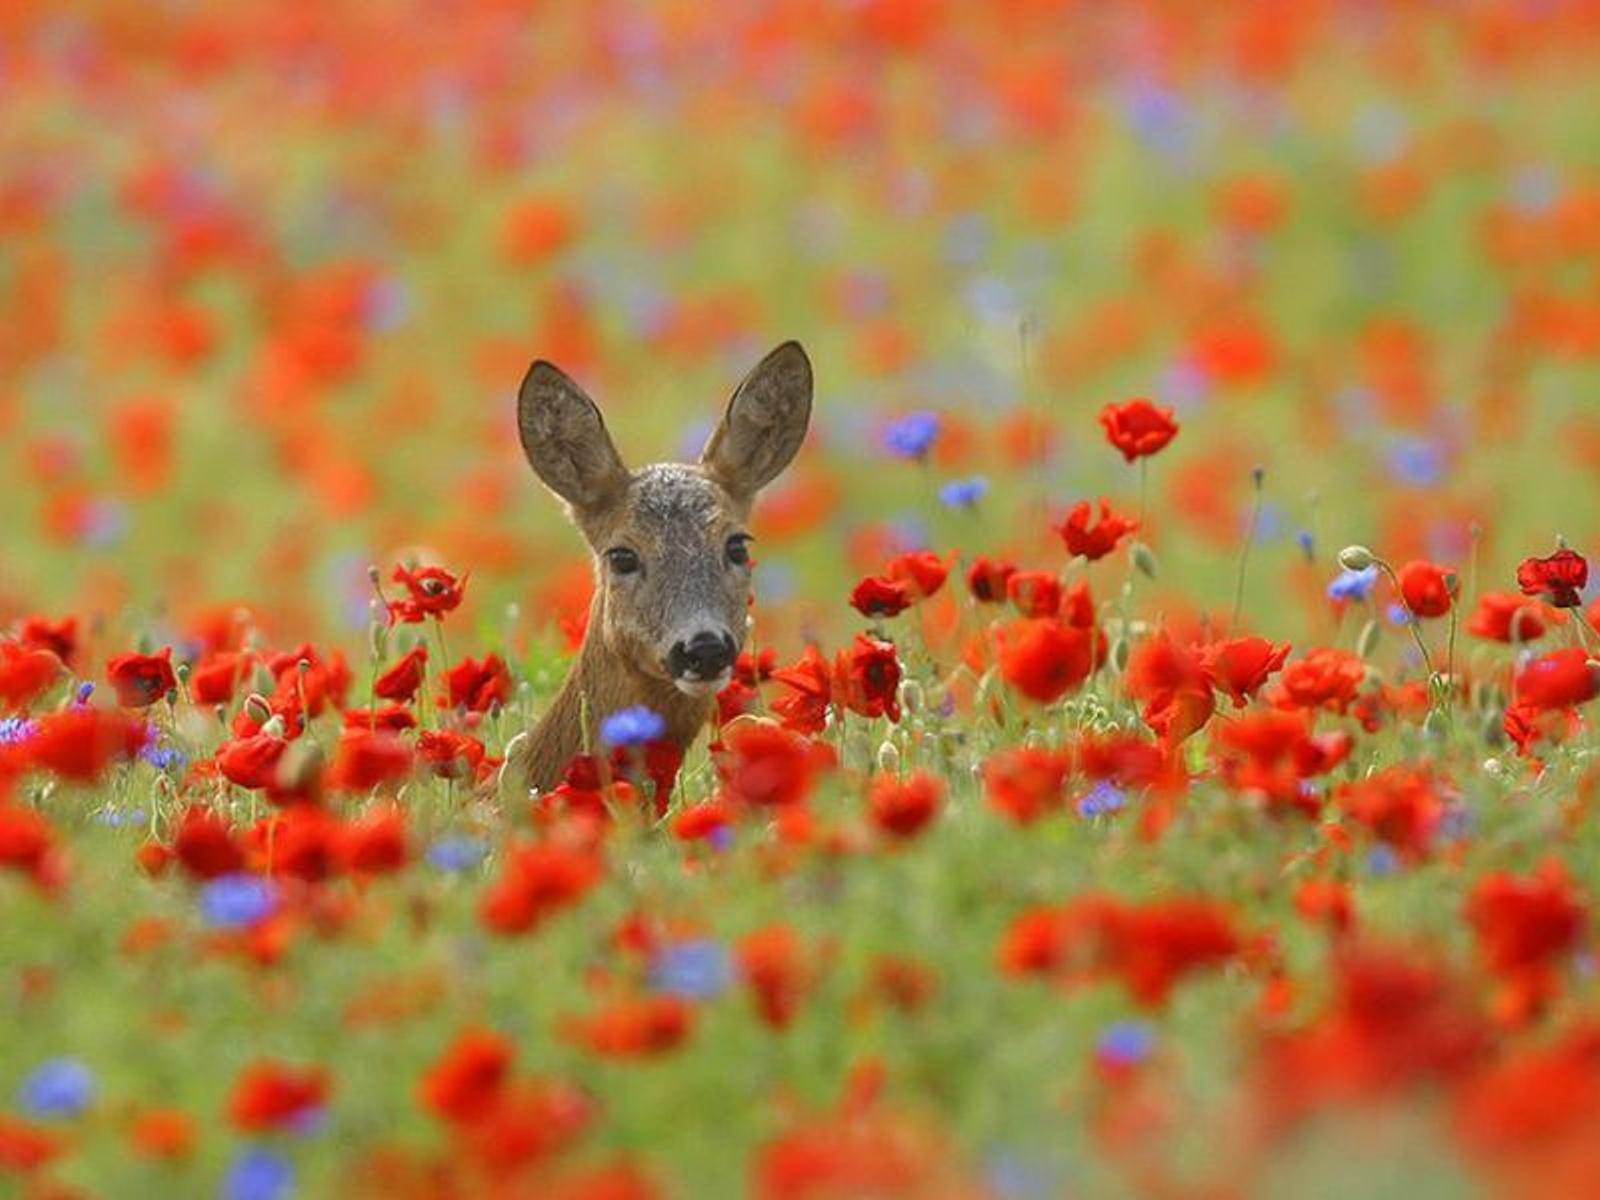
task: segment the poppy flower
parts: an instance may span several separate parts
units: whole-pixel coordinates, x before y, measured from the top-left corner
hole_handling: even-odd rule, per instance
[[[1583,940],[1587,922],[1587,906],[1558,859],[1549,859],[1531,876],[1521,877],[1500,870],[1484,876],[1475,884],[1466,907],[1466,918],[1475,931],[1487,967],[1506,979],[1544,970],[1565,959]]]
[[[244,869],[246,861],[244,851],[235,838],[227,821],[213,809],[192,804],[185,811],[178,824],[172,843],[172,852],[189,874],[198,879],[208,880],[238,873]]]
[[[424,1108],[450,1124],[464,1125],[480,1119],[492,1110],[508,1081],[516,1050],[511,1041],[495,1031],[480,1027],[472,1027],[462,1031],[424,1074],[418,1086],[418,1096]]]
[[[410,709],[400,704],[390,703],[374,709],[347,708],[343,712],[343,726],[347,729],[362,729],[398,734],[417,727],[418,723],[416,714]]]
[[[578,1138],[591,1125],[595,1106],[578,1086],[555,1080],[518,1079],[501,1089],[489,1110],[463,1130],[463,1147],[493,1178],[543,1162]],[[563,1191],[557,1186],[546,1193],[559,1200]],[[631,1194],[624,1192],[616,1200],[632,1200]],[[597,1200],[607,1200],[607,1193],[596,1192]]]
[[[1082,557],[1089,561],[1096,561],[1113,552],[1124,537],[1138,528],[1138,521],[1113,512],[1106,498],[1100,497],[1098,518],[1091,524],[1091,506],[1089,500],[1081,501],[1071,509],[1061,524],[1054,527],[1064,544],[1069,554]]]
[[[1040,704],[1050,704],[1082,684],[1092,672],[1096,661],[1095,640],[1092,632],[1054,620],[1021,620],[1003,628],[998,635],[999,645],[998,661],[1002,678],[1024,696]]]
[[[1146,724],[1162,738],[1173,744],[1182,741],[1204,725],[1215,710],[1215,698],[1210,679],[1195,651],[1175,642],[1163,631],[1156,636],[1140,643],[1131,654],[1125,676],[1129,694],[1143,702],[1142,716]]]
[[[813,735],[824,730],[832,693],[832,669],[815,646],[808,646],[794,666],[773,671],[772,678],[788,690],[772,701],[772,709],[786,728],[802,734]]]
[[[735,957],[740,975],[749,988],[759,1017],[766,1024],[776,1029],[786,1028],[792,1021],[812,981],[812,972],[805,960],[801,938],[790,925],[780,922],[757,929],[739,939],[735,947]]]
[[[345,824],[338,835],[337,853],[345,870],[355,874],[368,876],[391,873],[402,869],[412,856],[405,817],[401,810],[391,805],[375,809]]]
[[[297,1128],[325,1106],[330,1089],[327,1071],[321,1068],[297,1068],[266,1059],[247,1066],[236,1080],[228,1102],[229,1119],[240,1131],[251,1132]]]
[[[1004,603],[1008,597],[1007,587],[1009,579],[1018,570],[1014,564],[980,555],[975,557],[967,573],[967,583],[970,594],[981,603]]]
[[[171,663],[172,648],[168,647],[155,654],[126,654],[113,657],[107,662],[107,676],[115,691],[119,703],[126,707],[146,707],[159,700],[176,687],[176,680]]]
[[[464,658],[445,673],[449,705],[453,708],[463,708],[471,712],[486,712],[497,705],[503,707],[509,702],[513,692],[513,681],[505,662],[497,655],[492,653],[479,660]]]
[[[73,665],[78,643],[78,618],[70,616],[54,621],[42,616],[34,615],[24,618],[18,629],[17,636],[22,646],[32,649],[49,651],[69,667]]]
[[[426,645],[417,645],[400,658],[397,662],[375,680],[373,690],[375,696],[399,703],[409,703],[423,682],[428,656]]]
[[[1600,668],[1596,668],[1585,651],[1576,647],[1568,647],[1534,658],[1516,674],[1514,681],[1515,698],[1518,703],[1542,710],[1573,707],[1593,699],[1600,689]]]
[[[425,730],[418,736],[416,746],[418,756],[437,777],[448,779],[472,779],[486,756],[485,744],[476,737],[453,730],[436,730]]]
[[[1110,443],[1121,452],[1128,463],[1157,453],[1175,437],[1179,429],[1170,408],[1159,408],[1144,398],[1136,398],[1120,404],[1108,404],[1102,410],[1099,418]]]
[[[23,711],[54,684],[64,673],[62,662],[55,653],[47,649],[31,648],[12,642],[0,642],[0,707],[13,712]]]
[[[1478,637],[1499,642],[1520,644],[1538,640],[1547,631],[1549,611],[1539,602],[1514,593],[1490,592],[1479,596],[1477,606],[1465,625],[1467,632]]]
[[[1276,645],[1260,637],[1248,636],[1210,644],[1200,650],[1202,664],[1213,683],[1230,697],[1236,707],[1242,707],[1283,665],[1291,648],[1288,643]]]
[[[134,1118],[129,1131],[130,1142],[138,1152],[152,1159],[167,1160],[180,1160],[188,1157],[193,1150],[197,1135],[194,1120],[179,1108],[153,1108],[140,1113]]]
[[[901,711],[898,695],[901,670],[894,645],[859,633],[849,650],[839,652],[835,659],[832,687],[838,703],[848,710],[868,718],[887,717],[893,722],[899,722]]]
[[[1352,821],[1369,829],[1375,837],[1409,860],[1420,860],[1428,856],[1445,813],[1445,802],[1439,782],[1425,769],[1403,764],[1378,771],[1359,780],[1340,785],[1335,796]]]
[[[950,561],[931,551],[914,551],[896,556],[886,564],[886,574],[889,579],[908,585],[916,597],[926,599],[937,593],[944,584],[950,569]]]
[[[618,998],[589,1016],[569,1019],[564,1026],[569,1039],[602,1057],[620,1059],[656,1057],[669,1052],[683,1043],[692,1031],[694,1013],[688,1002],[674,994],[656,994],[646,996]]]
[[[881,773],[872,780],[868,793],[868,804],[872,822],[878,829],[898,839],[908,839],[917,835],[933,820],[943,799],[944,785],[941,778],[919,770],[903,778]]]
[[[59,881],[65,864],[58,847],[54,829],[47,818],[36,809],[0,800],[0,867],[17,871],[27,876],[40,887],[48,889]]]
[[[1588,582],[1588,564],[1584,557],[1571,549],[1563,547],[1554,554],[1544,558],[1530,557],[1523,560],[1517,570],[1518,585],[1524,595],[1544,597],[1552,606],[1559,608],[1577,607],[1582,603],[1581,592]]]
[[[212,651],[195,664],[188,681],[189,696],[198,704],[218,705],[231,703],[237,689],[254,662],[254,656],[246,651]]]
[[[1020,825],[1028,825],[1046,814],[1061,809],[1065,802],[1064,789],[1071,766],[1071,756],[1064,751],[1041,747],[1019,746],[998,751],[985,762],[983,772],[985,795],[989,805]]]
[[[483,896],[479,913],[485,925],[498,934],[510,935],[528,932],[557,912],[577,902],[600,881],[604,874],[603,862],[593,850],[552,841],[544,841],[512,847],[507,853],[499,876]]]
[[[253,790],[275,787],[277,780],[278,767],[289,744],[284,738],[269,733],[262,733],[247,737],[235,739],[221,746],[214,757],[218,771],[227,779],[241,787]]]
[[[809,741],[803,736],[770,722],[750,721],[730,729],[724,737],[724,750],[716,756],[717,772],[722,781],[724,798],[760,807],[781,807],[801,802],[809,793],[816,762]]]
[[[388,603],[391,619],[406,623],[419,623],[430,617],[438,619],[460,606],[467,580],[465,576],[458,578],[443,568],[432,566],[410,568],[400,565],[395,568],[391,579],[405,586],[408,597]]]
[[[1356,698],[1357,691],[1365,678],[1366,666],[1360,658],[1348,652],[1332,648],[1318,648],[1283,668],[1278,681],[1275,701],[1284,707],[1327,708],[1343,713]]]
[[[1409,611],[1419,618],[1436,618],[1450,612],[1456,587],[1455,575],[1429,561],[1415,560],[1405,564],[1397,572],[1401,595]]]
[[[134,758],[150,739],[150,729],[144,722],[122,713],[85,707],[74,707],[37,718],[32,736],[25,743],[26,753],[34,765],[74,782],[92,783],[113,763]]]
[[[887,577],[869,576],[861,580],[850,593],[850,604],[862,615],[869,618],[894,617],[912,604],[912,592],[907,584]]]
[[[1007,581],[1006,587],[1007,597],[1024,617],[1037,618],[1055,617],[1058,613],[1062,602],[1062,589],[1059,579],[1053,573],[1045,571],[1019,571],[1012,574]]]

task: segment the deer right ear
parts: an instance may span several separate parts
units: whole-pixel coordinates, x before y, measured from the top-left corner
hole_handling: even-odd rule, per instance
[[[579,513],[601,507],[626,485],[630,476],[611,440],[598,407],[575,382],[553,364],[540,359],[532,364],[520,387],[518,397],[518,426],[521,443],[528,461],[542,482]]]

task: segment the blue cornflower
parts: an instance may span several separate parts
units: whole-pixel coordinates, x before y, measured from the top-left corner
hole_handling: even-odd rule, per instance
[[[238,1155],[230,1165],[223,1180],[222,1193],[224,1200],[283,1200],[292,1193],[294,1185],[293,1168],[283,1156],[261,1148],[251,1148]]]
[[[32,736],[37,727],[37,723],[26,718],[0,718],[0,745],[13,744],[25,741]]]
[[[451,872],[463,872],[478,866],[485,856],[486,847],[482,839],[461,835],[439,838],[428,847],[425,856],[429,864],[440,870]]]
[[[723,826],[711,831],[707,837],[708,844],[717,852],[725,852],[733,846],[734,836],[733,829],[729,826]]]
[[[200,893],[200,908],[205,921],[213,927],[228,929],[249,928],[267,919],[276,911],[278,904],[277,887],[269,880],[246,874],[236,873],[221,876],[207,883]]]
[[[1126,796],[1124,792],[1107,781],[1102,780],[1096,783],[1077,803],[1077,808],[1080,815],[1093,817],[1119,811],[1126,806]]]
[[[1327,589],[1327,594],[1330,599],[1340,601],[1364,601],[1370,594],[1378,579],[1379,569],[1375,566],[1370,566],[1359,571],[1345,570],[1330,583]]]
[[[1396,443],[1389,449],[1386,459],[1389,472],[1398,482],[1418,487],[1429,487],[1439,482],[1445,471],[1446,465],[1443,451],[1436,443],[1420,438],[1407,438]]]
[[[18,1094],[18,1105],[30,1115],[39,1118],[76,1117],[87,1108],[94,1098],[95,1084],[93,1074],[85,1064],[75,1058],[56,1058],[44,1062],[24,1079]]]
[[[74,695],[74,704],[81,707],[87,704],[95,689],[95,684],[91,681],[83,681],[78,685]]]
[[[732,984],[732,971],[727,950],[722,944],[710,939],[696,939],[674,943],[660,949],[651,963],[649,973],[650,986],[657,991],[670,993],[692,1000],[710,999],[725,991]]]
[[[1315,538],[1310,530],[1300,529],[1295,536],[1296,543],[1307,560],[1311,561],[1314,557],[1315,549]]]
[[[988,480],[982,475],[948,482],[939,489],[939,498],[941,503],[950,508],[974,508],[987,492],[989,487]]]
[[[630,746],[644,744],[662,737],[666,727],[664,717],[646,706],[640,705],[621,709],[605,717],[601,723],[600,732],[603,741],[612,746]]]
[[[1154,1048],[1156,1039],[1154,1029],[1144,1021],[1118,1021],[1106,1028],[1098,1039],[1095,1054],[1100,1060],[1111,1065],[1122,1066],[1134,1065],[1146,1059]]]
[[[1402,626],[1410,624],[1414,618],[1405,606],[1397,601],[1387,605],[1386,616],[1390,623]]]
[[[180,747],[162,744],[159,737],[153,737],[140,751],[139,757],[160,770],[183,767],[188,761],[188,756]]]
[[[1400,868],[1400,859],[1395,850],[1386,843],[1380,843],[1371,849],[1366,858],[1366,868],[1373,876],[1384,876],[1392,874]]]
[[[897,457],[909,459],[922,459],[928,452],[940,433],[940,420],[937,413],[924,410],[908,414],[890,423],[883,432],[883,444],[886,450]]]

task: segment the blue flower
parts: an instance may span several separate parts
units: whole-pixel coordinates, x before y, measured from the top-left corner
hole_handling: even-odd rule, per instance
[[[662,948],[650,964],[649,981],[652,989],[694,1000],[711,999],[726,990],[732,983],[732,971],[727,951],[721,943],[708,939],[697,939],[673,943]]]
[[[1387,453],[1387,467],[1392,477],[1402,483],[1418,487],[1428,487],[1438,483],[1445,473],[1446,465],[1442,449],[1435,443],[1419,438],[1399,440]]]
[[[938,414],[931,411],[918,411],[906,415],[890,423],[883,432],[883,444],[886,450],[897,457],[908,459],[922,459],[928,452],[940,433],[940,420]]]
[[[222,1193],[224,1200],[283,1200],[292,1193],[294,1185],[293,1171],[289,1162],[279,1155],[261,1148],[252,1148],[238,1155],[230,1165],[223,1180]]]
[[[1311,531],[1301,528],[1294,537],[1296,542],[1308,562],[1314,558],[1315,544],[1315,538]]]
[[[18,1094],[18,1103],[29,1115],[40,1118],[73,1117],[83,1112],[94,1099],[95,1085],[93,1074],[85,1064],[75,1058],[56,1058],[44,1062],[24,1079]]]
[[[33,734],[37,727],[37,723],[26,718],[0,718],[0,745],[15,744],[28,740]]]
[[[1403,604],[1395,602],[1388,605],[1386,612],[1387,619],[1393,624],[1403,626],[1410,624],[1413,619],[1412,615]]]
[[[1096,783],[1091,790],[1078,800],[1077,808],[1080,815],[1092,817],[1120,811],[1126,806],[1126,796],[1124,792],[1108,782],[1103,780]]]
[[[225,929],[249,928],[265,920],[275,912],[278,906],[277,887],[269,880],[246,874],[236,873],[221,876],[211,881],[202,889],[199,900],[202,914],[206,922],[213,927]]]
[[[602,740],[612,746],[630,746],[644,744],[662,737],[666,727],[664,717],[647,707],[640,705],[622,709],[612,713],[603,719],[600,730]]]
[[[1327,594],[1330,599],[1338,601],[1364,601],[1370,594],[1378,579],[1379,569],[1375,566],[1370,566],[1360,571],[1345,570],[1328,585]]]
[[[950,508],[974,508],[987,492],[989,487],[988,479],[980,475],[964,479],[950,481],[940,488],[939,497],[941,503]]]
[[[463,872],[478,866],[485,856],[486,846],[481,839],[461,835],[439,838],[428,847],[425,856],[430,865],[447,872]]]
[[[1400,861],[1396,852],[1390,845],[1380,843],[1371,849],[1366,858],[1366,868],[1373,876],[1384,876],[1392,874],[1400,868]]]
[[[78,686],[75,692],[73,704],[81,707],[87,704],[95,689],[95,684],[90,681],[83,681]]]
[[[139,757],[159,770],[166,770],[170,768],[180,768],[188,762],[188,755],[179,747],[161,744],[159,737],[153,737],[139,752]]]
[[[1137,1021],[1119,1021],[1107,1027],[1098,1039],[1095,1054],[1100,1060],[1111,1065],[1122,1066],[1135,1065],[1149,1056],[1155,1045],[1155,1032],[1148,1023]]]

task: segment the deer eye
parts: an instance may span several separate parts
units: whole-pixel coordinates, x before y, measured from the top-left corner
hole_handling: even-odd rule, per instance
[[[615,547],[606,551],[606,557],[612,571],[619,576],[625,576],[637,573],[641,567],[641,562],[637,553],[628,547]]]
[[[726,558],[729,564],[736,566],[746,566],[750,563],[749,550],[750,535],[745,534],[737,534],[730,537],[726,544]]]

